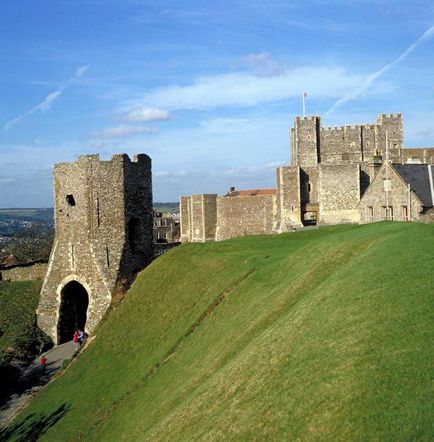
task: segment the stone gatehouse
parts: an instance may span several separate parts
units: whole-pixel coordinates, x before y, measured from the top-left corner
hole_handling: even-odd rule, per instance
[[[54,168],[54,193],[55,237],[46,275],[41,292],[41,297],[37,312],[38,324],[57,343],[69,341],[75,328],[80,328],[92,333],[108,308],[115,290],[121,290],[131,282],[135,274],[146,266],[153,258],[153,239],[151,158],[144,154],[137,155],[132,162],[127,154],[116,154],[108,161],[101,161],[98,155],[81,156],[77,162],[56,164]]]
[[[434,148],[404,148],[403,115],[399,114],[380,114],[375,124],[333,127],[323,127],[319,116],[299,117],[294,118],[294,127],[290,129],[291,165],[276,168],[276,189],[249,190],[220,196],[215,194],[184,196],[180,198],[181,228],[181,240],[194,242],[225,239],[238,236],[277,233],[289,231],[307,225],[317,224],[321,225],[330,224],[366,222],[360,207],[361,199],[384,164],[401,164],[404,169],[410,169],[409,165],[420,164],[425,165],[434,164]],[[415,195],[410,220],[417,220],[434,205],[433,200],[428,206],[420,203],[417,186],[409,190]],[[398,185],[385,192],[401,192],[403,187]],[[432,183],[427,182],[423,185],[434,194]],[[378,194],[378,189],[368,194]]]

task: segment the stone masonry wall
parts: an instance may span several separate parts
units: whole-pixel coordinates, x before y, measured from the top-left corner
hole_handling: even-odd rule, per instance
[[[320,140],[320,117],[296,117],[294,121],[293,143],[292,149],[295,153],[294,158],[296,159],[296,163],[292,163],[293,166],[307,167],[314,166],[318,163],[318,157],[319,155],[318,148]]]
[[[398,221],[406,221],[404,207],[411,208],[407,213],[412,220],[417,220],[422,209],[422,205],[418,197],[412,192],[409,194],[407,185],[389,164],[387,177],[390,182],[390,189],[387,200],[386,199],[385,188],[384,182],[386,178],[386,164],[384,164],[379,171],[377,175],[363,196],[358,206],[361,223],[382,221],[386,219],[385,214],[386,201],[389,207],[393,207],[393,220]]]
[[[56,164],[54,171],[54,188],[55,238],[46,275],[41,292],[41,299],[38,309],[38,325],[56,341],[62,290],[69,282],[76,281],[86,289],[89,299],[86,327],[88,332],[92,332],[107,310],[113,293],[118,284],[125,284],[132,281],[134,273],[151,261],[153,253],[152,244],[152,196],[151,159],[145,155],[139,155],[132,163],[127,155],[113,155],[111,161],[100,161],[97,155],[82,156],[77,162]]]
[[[293,166],[307,167],[314,166],[318,163],[327,164],[338,164],[370,162],[377,150],[381,156],[385,157],[386,137],[387,130],[389,145],[389,160],[396,162],[400,161],[403,148],[403,125],[402,114],[380,114],[377,118],[377,123],[351,126],[320,127],[320,117],[295,117],[294,127],[291,131],[291,162]]]
[[[270,234],[273,233],[273,225],[276,213],[276,195],[262,195],[260,196],[228,197],[217,197],[217,225],[216,240],[223,240],[235,237],[250,235]]]
[[[215,240],[215,234],[217,221],[216,194],[201,194],[197,195],[187,196],[180,198],[180,219],[181,233],[180,242],[202,242]]]
[[[320,165],[319,170],[319,180],[320,184],[319,197],[320,208],[319,219],[320,224],[333,224],[355,222],[359,222],[359,215],[357,208],[360,198],[360,169],[358,164],[347,164],[345,165]]]
[[[279,233],[288,231],[295,227],[302,227],[301,218],[300,183],[300,167],[280,167],[276,169],[276,180],[277,194],[276,199],[277,207],[275,225],[274,230]]]
[[[186,242],[191,241],[191,237],[190,224],[191,223],[189,205],[190,207],[191,197],[189,196],[181,196],[180,199],[180,242]]]
[[[48,264],[46,263],[35,263],[31,265],[25,265],[21,266],[19,265],[4,269],[0,269],[0,280],[5,281],[15,281],[36,280],[40,280],[44,279],[47,270]]]
[[[402,150],[400,162],[403,164],[409,163],[432,164],[434,164],[434,148],[406,148]]]

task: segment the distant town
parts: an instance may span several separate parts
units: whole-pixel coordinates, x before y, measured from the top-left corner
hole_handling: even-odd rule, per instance
[[[5,267],[36,260],[48,260],[54,233],[54,217],[53,208],[14,208],[12,209],[0,209],[0,266]],[[154,243],[175,243],[179,241],[180,233],[180,225],[179,204],[175,202],[156,202],[154,206],[153,214],[154,218],[153,227]]]

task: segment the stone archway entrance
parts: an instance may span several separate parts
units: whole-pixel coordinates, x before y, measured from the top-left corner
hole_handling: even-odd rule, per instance
[[[89,302],[89,297],[85,288],[78,281],[71,281],[63,287],[61,294],[61,300],[59,312],[59,318],[57,326],[57,337],[58,345],[72,340],[73,334],[76,329],[85,330],[85,326],[87,318],[87,310]]]

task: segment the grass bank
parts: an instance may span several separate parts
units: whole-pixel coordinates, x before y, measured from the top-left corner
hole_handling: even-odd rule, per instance
[[[93,342],[65,374],[42,391],[2,437],[26,438],[32,432],[45,440],[269,440],[431,439],[434,435],[434,370],[434,309],[433,276],[434,229],[432,225],[379,223],[365,226],[342,226],[276,236],[248,237],[217,243],[183,245],[172,250],[154,262],[140,274],[124,301],[99,328]]]

